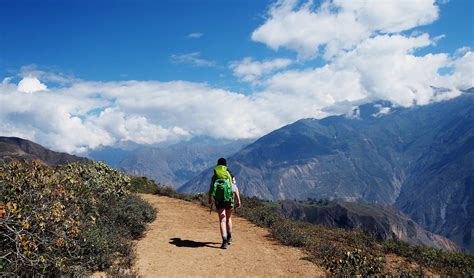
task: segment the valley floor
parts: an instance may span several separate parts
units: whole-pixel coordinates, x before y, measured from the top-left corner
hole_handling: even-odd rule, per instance
[[[280,245],[271,239],[267,230],[256,226],[245,219],[233,216],[234,228],[232,245],[226,250],[220,249],[221,239],[218,227],[218,217],[216,213],[195,204],[176,199],[153,195],[141,195],[144,199],[154,206],[158,211],[157,219],[149,225],[149,229],[141,240],[136,243],[137,259],[135,267],[140,277],[187,277],[191,276],[224,277],[271,277],[277,276],[310,277],[317,277],[326,276],[326,272],[321,268],[308,261],[301,259],[306,256],[300,249]]]

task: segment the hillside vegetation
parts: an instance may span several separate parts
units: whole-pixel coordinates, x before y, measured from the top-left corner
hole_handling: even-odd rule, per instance
[[[12,162],[0,164],[0,276],[13,276],[86,275],[99,270],[108,270],[110,274],[127,273],[133,259],[131,240],[137,238],[144,232],[146,223],[155,219],[155,212],[152,207],[130,191],[131,187],[129,177],[101,163],[93,162],[85,164],[76,163],[54,167],[48,167],[36,161]]]
[[[365,234],[370,234],[376,238],[382,240],[388,240],[390,239],[401,240],[412,245],[422,245],[436,248],[450,252],[458,252],[463,251],[458,246],[448,239],[425,230],[419,225],[397,209],[389,205],[377,204],[367,204],[359,202],[329,201],[309,199],[305,201],[301,200],[291,200],[277,201],[272,203],[281,215],[291,219],[326,226],[342,228],[346,230],[350,230],[361,229]]]
[[[474,276],[474,256],[461,253],[444,252],[435,248],[419,246],[412,246],[404,242],[393,240],[381,241],[359,230],[347,231],[343,229],[305,223],[288,219],[276,211],[274,202],[263,201],[255,197],[251,198],[242,196],[243,207],[235,213],[245,218],[257,225],[269,229],[273,237],[285,245],[300,247],[307,251],[310,255],[306,259],[324,267],[333,275],[354,275],[358,274],[365,275],[383,274],[398,275],[423,275],[435,273],[444,275],[463,276]],[[153,182],[144,178],[134,178],[134,186],[139,190],[146,190],[147,192],[181,199],[207,206],[207,196],[201,192],[194,195],[176,192],[172,187],[155,186]]]

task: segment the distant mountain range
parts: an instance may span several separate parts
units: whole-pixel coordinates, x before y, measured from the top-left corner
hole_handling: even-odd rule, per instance
[[[411,108],[398,108],[387,102],[381,102],[362,105],[350,115],[334,116],[320,120],[304,119],[272,132],[241,150],[229,159],[229,166],[237,178],[241,192],[247,195],[268,199],[333,199],[395,205],[425,228],[433,232],[442,234],[473,253],[474,249],[472,237],[474,220],[474,95],[472,88],[454,99]],[[198,192],[207,191],[212,170],[208,169],[178,189],[184,192]]]
[[[144,176],[157,182],[164,185],[168,185],[176,188],[186,182],[214,164],[218,158],[230,156],[253,141],[249,140],[239,140],[235,141],[225,140],[218,140],[207,138],[198,138],[193,140],[179,143],[167,146],[154,147],[142,146],[132,150],[126,150],[114,148],[108,148],[91,152],[89,156],[96,160],[102,160],[110,165],[131,175],[140,176]]]
[[[0,161],[7,161],[13,159],[34,159],[40,161],[46,165],[53,166],[60,164],[64,164],[72,162],[79,162],[84,163],[90,161],[86,158],[80,157],[72,155],[65,153],[55,152],[45,148],[42,146],[31,141],[15,137],[0,137]]]

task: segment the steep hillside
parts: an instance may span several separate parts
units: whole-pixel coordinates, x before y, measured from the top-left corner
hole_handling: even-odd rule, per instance
[[[79,162],[84,163],[90,161],[86,158],[80,157],[72,155],[65,153],[55,152],[45,148],[38,144],[27,140],[15,137],[0,137],[0,160],[23,159],[34,159],[39,160],[45,164],[51,166],[73,162]]]
[[[283,201],[276,207],[277,211],[288,218],[331,227],[337,227],[349,230],[360,229],[380,240],[398,239],[414,245],[420,245],[438,248],[447,251],[460,251],[460,249],[451,241],[446,238],[427,231],[408,217],[393,207],[385,205],[376,204],[372,205],[353,202],[334,201],[326,202],[304,201],[305,202]]]
[[[336,116],[320,120],[310,119],[301,120],[268,134],[242,150],[229,159],[230,168],[237,177],[241,191],[246,195],[269,199],[339,199],[352,201],[359,200],[371,203],[395,204],[404,212],[430,231],[441,233],[460,245],[473,251],[471,243],[474,201],[472,193],[474,174],[473,152],[474,122],[474,94],[467,92],[452,100],[406,109],[392,107],[388,102],[364,105],[357,109],[352,116]],[[211,169],[182,186],[179,190],[185,192],[208,191]]]
[[[427,151],[417,159],[415,164],[410,172],[410,176],[403,185],[400,195],[395,205],[408,214],[416,221],[431,231],[445,235],[474,253],[474,241],[472,237],[474,232],[473,222],[474,218],[474,115],[471,101],[471,107],[458,111],[466,114],[462,116],[457,113],[451,120],[441,127],[442,132],[437,132],[432,143]]]

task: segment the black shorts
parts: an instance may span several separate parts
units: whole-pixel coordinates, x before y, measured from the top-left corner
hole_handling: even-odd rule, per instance
[[[224,202],[220,203],[216,202],[216,208],[219,209],[233,209],[234,206],[233,203],[229,202]]]

